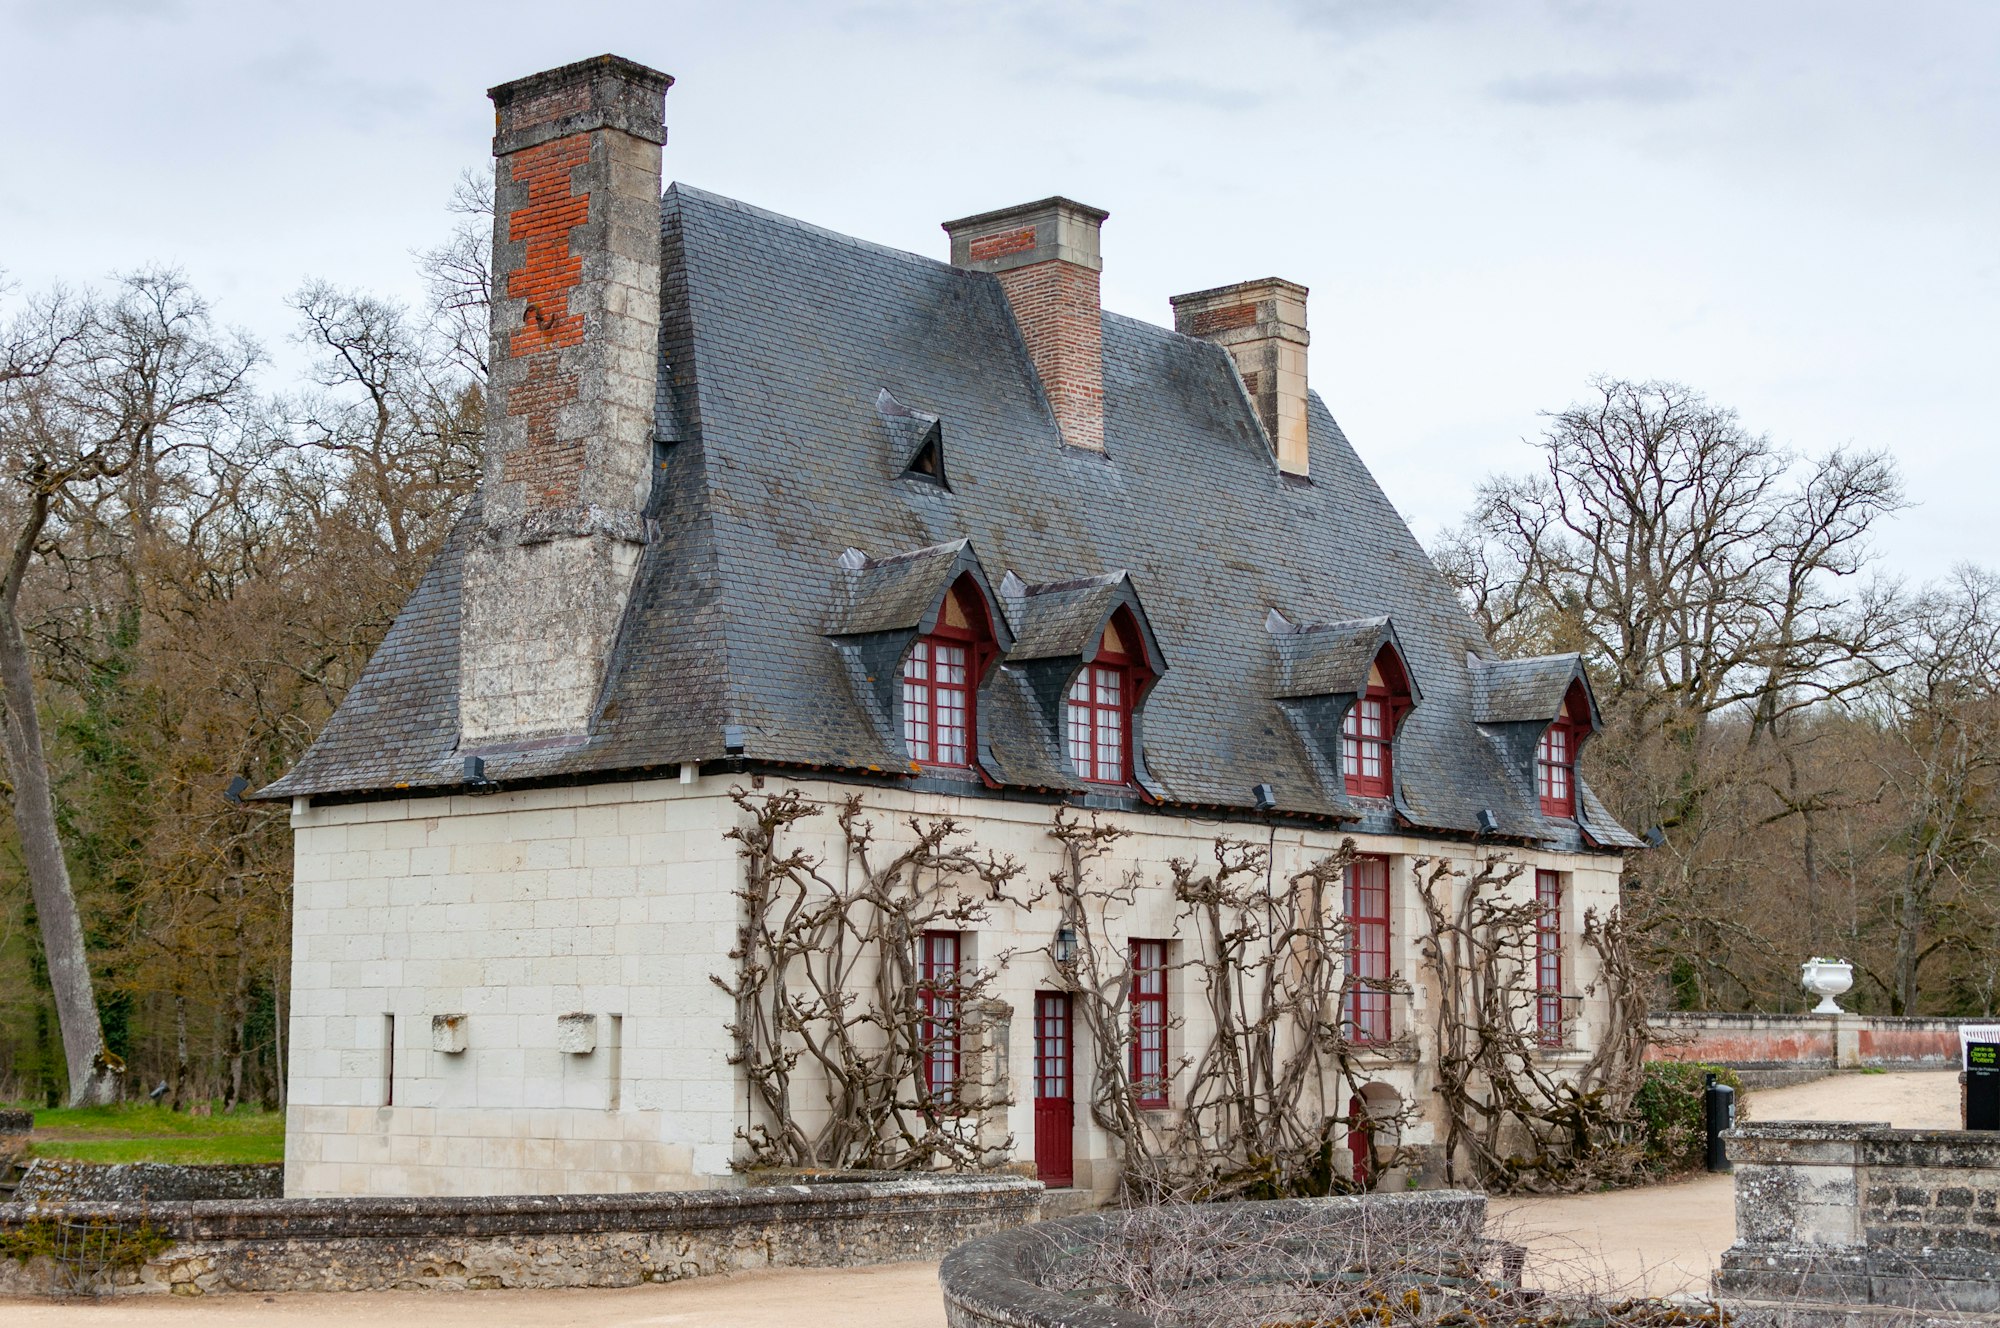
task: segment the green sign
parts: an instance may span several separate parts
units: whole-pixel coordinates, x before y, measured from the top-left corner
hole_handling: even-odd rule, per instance
[[[1966,1050],[1966,1063],[1969,1068],[2000,1068],[2000,1044],[1990,1043],[1968,1043]]]

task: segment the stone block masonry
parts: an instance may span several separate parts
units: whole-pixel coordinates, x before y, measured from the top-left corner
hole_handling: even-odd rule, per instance
[[[297,811],[286,1194],[310,1196],[616,1193],[728,1185],[753,1108],[728,1029],[734,1006],[712,978],[732,975],[744,868],[727,833],[744,823],[725,775],[662,779],[303,807]],[[1046,952],[1059,922],[1053,903],[999,906],[963,939],[966,963],[994,969],[991,1082],[1010,1087],[1012,1100],[986,1123],[1017,1160],[1034,1156],[1035,996],[1061,980]],[[1062,866],[1047,806],[880,788],[865,803],[884,845],[908,845],[910,819],[954,818],[972,845],[1022,862],[1027,880],[1045,880]],[[1129,832],[1098,867],[1104,880],[1161,878],[1164,862],[1212,852],[1216,826],[1163,815],[1105,811],[1102,820]],[[1390,970],[1416,974],[1422,963],[1413,861],[1438,851],[1435,841],[1363,834],[1356,847],[1391,860]],[[1584,910],[1616,901],[1616,865],[1600,856],[1535,854],[1531,864],[1569,873],[1563,935],[1576,937]],[[787,844],[838,868],[846,849],[833,816],[852,786],[802,779],[792,786],[828,810],[796,826]],[[1073,1136],[1076,1186],[1107,1196],[1119,1178],[1115,1141],[1080,1108]],[[1176,937],[1180,913],[1170,890],[1147,887],[1122,911],[1106,941],[1119,952],[1131,937]],[[1207,1008],[1185,969],[1169,979],[1173,1056],[1210,1037]],[[1280,879],[1340,847],[1345,831],[1286,827],[1273,838]],[[1422,1058],[1369,1058],[1368,1079],[1420,1107],[1433,1099]],[[1588,1057],[1606,1017],[1601,996],[1580,1009],[1575,1047],[1550,1054],[1558,1067]],[[1393,1025],[1423,1038],[1433,1018],[1421,989],[1392,1010]],[[1440,1143],[1435,1115],[1407,1123],[1397,1143],[1415,1151]],[[565,1039],[565,1015],[595,1016],[591,1049]],[[463,1050],[438,1050],[431,1029],[439,1015],[455,1019]],[[1592,955],[1570,941],[1576,982],[1587,991],[1596,974]],[[1077,1035],[1077,1064],[1091,1064],[1088,1032]],[[800,1111],[811,1124],[816,1088],[802,1095]]]
[[[497,116],[490,398],[499,406],[490,419],[478,526],[464,564],[460,665],[461,722],[467,745],[577,735],[586,729],[644,539],[643,512],[650,484],[660,290],[659,207],[667,75],[607,55],[492,89]]]
[[[1774,1306],[1795,1301],[2000,1315],[2000,1136],[1962,1131],[1895,1130],[1881,1124],[1846,1122],[1776,1122],[1743,1126],[1726,1136],[1735,1171],[1738,1240],[1724,1253],[1716,1279],[1717,1293],[1730,1300]]]
[[[337,1199],[0,1206],[0,1232],[57,1219],[137,1229],[143,1222],[173,1241],[141,1267],[112,1271],[105,1289],[117,1294],[591,1287],[615,1287],[772,1267],[837,1267],[939,1257],[964,1240],[1036,1220],[1043,1187],[1018,1177],[914,1177],[664,1194],[458,1199]],[[0,1259],[0,1294],[33,1294],[46,1287],[50,1271],[37,1260]]]

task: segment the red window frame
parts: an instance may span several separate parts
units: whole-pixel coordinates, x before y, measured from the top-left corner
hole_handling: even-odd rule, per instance
[[[1142,1108],[1165,1108],[1169,1101],[1169,1071],[1167,1061],[1167,1030],[1169,1022],[1167,944],[1164,940],[1133,939],[1130,943],[1131,984],[1130,995],[1132,1030],[1130,1054],[1130,1079],[1136,1105]]]
[[[1154,675],[1148,666],[1142,636],[1131,610],[1121,607],[1108,622],[1095,655],[1086,661],[1071,682],[1064,701],[1064,747],[1078,775],[1091,783],[1128,787],[1133,781],[1134,720],[1137,704]]]
[[[1130,783],[1130,730],[1132,681],[1128,655],[1106,652],[1080,669],[1069,689],[1065,708],[1067,743],[1072,762],[1081,777],[1095,783],[1122,785]]]
[[[976,747],[978,686],[993,649],[989,623],[980,594],[962,581],[951,590],[934,629],[914,642],[904,660],[902,679],[903,728],[910,759],[926,766],[969,770]],[[954,606],[965,627],[947,621]]]
[[[1389,859],[1370,855],[1356,857],[1345,870],[1343,913],[1346,931],[1346,981],[1342,995],[1342,1033],[1352,1045],[1377,1046],[1391,1041],[1390,992],[1382,987],[1361,985],[1361,980],[1384,982],[1390,974]]]
[[[1343,721],[1342,760],[1347,793],[1357,796],[1389,797],[1393,787],[1393,701],[1387,689],[1370,687],[1349,709]]]
[[[1572,816],[1575,808],[1575,763],[1576,729],[1565,717],[1553,723],[1542,733],[1537,750],[1537,785],[1542,813],[1554,816]]]
[[[960,1071],[961,1027],[958,999],[962,957],[962,935],[954,931],[924,931],[919,938],[919,1002],[922,1013],[919,1023],[919,1052],[924,1090],[931,1103],[947,1104],[953,1101]]]
[[[1393,647],[1386,646],[1377,654],[1368,685],[1343,716],[1341,758],[1345,789],[1350,796],[1386,798],[1394,794],[1394,738],[1401,719],[1411,704],[1407,672]]]
[[[1535,933],[1536,1017],[1539,1044],[1545,1048],[1559,1048],[1565,1044],[1562,991],[1563,973],[1561,939],[1562,875],[1554,871],[1537,870],[1535,880]]]

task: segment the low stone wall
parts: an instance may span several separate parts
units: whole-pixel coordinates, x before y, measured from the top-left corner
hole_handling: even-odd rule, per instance
[[[1700,1061],[1731,1066],[1744,1074],[1746,1084],[1762,1087],[1801,1081],[1838,1069],[1867,1067],[1896,1070],[1953,1069],[1959,1065],[1959,1027],[1970,1020],[1856,1015],[1780,1015],[1691,1012],[1655,1015],[1648,1022],[1653,1041],[1648,1058],[1660,1060]]]
[[[136,1231],[149,1227],[171,1242],[139,1267],[104,1270],[100,1289],[120,1293],[178,1293],[583,1287],[612,1287],[776,1266],[831,1267],[937,1257],[965,1239],[1036,1220],[1042,1192],[1040,1183],[1016,1177],[908,1176],[892,1180],[623,1195],[511,1196],[468,1198],[215,1200],[170,1203],[10,1204],[0,1207],[0,1236],[55,1224]],[[0,1260],[0,1293],[36,1294],[50,1287],[55,1272],[44,1259]]]
[[[154,1202],[207,1199],[273,1199],[283,1197],[283,1164],[177,1164],[143,1163],[103,1164],[62,1159],[38,1158],[28,1164],[14,1197],[17,1202],[51,1203],[74,1202]]]
[[[1729,1299],[1768,1304],[1804,1301],[1992,1315],[2000,1312],[2000,1133],[1900,1130],[1872,1122],[1777,1122],[1745,1125],[1725,1135],[1734,1165],[1738,1239],[1724,1254],[1715,1280],[1718,1294]]]
[[[1061,1260],[1116,1233],[1126,1213],[1096,1213],[1048,1220],[1028,1229],[1006,1231],[969,1241],[944,1257],[939,1274],[949,1328],[1151,1328],[1153,1317],[1117,1306],[1098,1303],[1052,1287],[1050,1274]],[[1210,1212],[1230,1231],[1273,1221],[1296,1222],[1303,1213],[1335,1223],[1359,1217],[1366,1210],[1391,1215],[1404,1235],[1428,1231],[1453,1244],[1476,1241],[1485,1227],[1486,1196],[1461,1190],[1424,1192],[1216,1205]]]

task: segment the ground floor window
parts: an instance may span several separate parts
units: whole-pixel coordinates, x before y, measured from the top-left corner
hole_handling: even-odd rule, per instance
[[[1344,986],[1342,1002],[1343,1033],[1349,1042],[1359,1045],[1381,1045],[1391,1038],[1390,993],[1384,984],[1390,975],[1389,863],[1385,857],[1363,856],[1355,858],[1346,871],[1344,896],[1345,908],[1347,981]]]
[[[1563,971],[1561,939],[1562,877],[1558,872],[1537,870],[1535,880],[1536,924],[1535,937],[1536,1017],[1539,1042],[1544,1048],[1559,1048],[1566,1044],[1562,1000]]]
[[[1167,983],[1167,942],[1159,940],[1132,940],[1130,953],[1132,1034],[1130,1074],[1136,1103],[1143,1108],[1159,1108],[1168,1106],[1167,1030],[1169,1021]]]
[[[960,1067],[960,1023],[958,999],[961,964],[961,935],[955,932],[926,931],[919,940],[919,1000],[922,1016],[919,1022],[920,1061],[926,1094],[933,1103],[948,1103],[953,1100]]]

